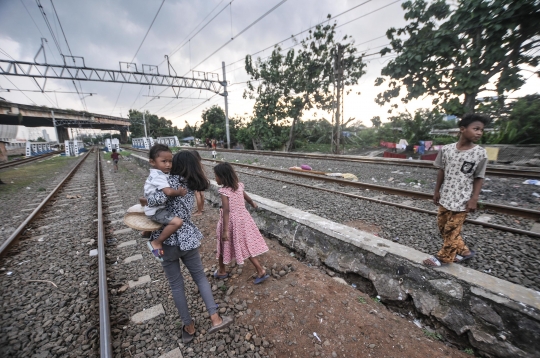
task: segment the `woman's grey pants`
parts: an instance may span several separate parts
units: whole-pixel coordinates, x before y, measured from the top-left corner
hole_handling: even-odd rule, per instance
[[[164,253],[162,265],[170,285],[174,301],[184,325],[189,325],[192,321],[189,311],[185,293],[184,280],[181,271],[179,259],[181,259],[188,270],[197,286],[205,304],[208,312],[211,315],[217,312],[217,305],[214,300],[209,282],[205,275],[198,248],[187,251],[181,251],[178,246],[163,245],[163,249]]]

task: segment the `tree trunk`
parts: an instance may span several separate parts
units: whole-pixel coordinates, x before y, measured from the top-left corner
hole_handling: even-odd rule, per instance
[[[288,142],[287,140],[286,144],[285,149],[286,152],[290,152],[293,148],[294,142],[294,131],[297,118],[293,118],[293,122],[292,120],[289,136]]]
[[[475,107],[476,99],[477,92],[473,93],[465,94],[465,98],[463,106],[464,106],[465,114],[472,113],[476,112],[475,111]]]

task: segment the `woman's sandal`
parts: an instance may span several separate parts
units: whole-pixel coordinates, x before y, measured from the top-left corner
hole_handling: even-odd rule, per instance
[[[186,325],[182,325],[182,340],[184,344],[186,344],[192,341],[194,337],[195,333],[191,334],[185,330]],[[192,320],[193,323],[196,321]]]
[[[425,266],[432,267],[439,267],[448,265],[448,263],[441,262],[440,260],[435,257],[431,257],[423,261],[423,263]]]
[[[234,317],[226,316],[222,316],[222,323],[219,324],[208,329],[207,334],[211,334],[221,330],[229,326],[233,323],[234,323]]]
[[[156,260],[160,262],[163,262],[163,259],[160,253],[161,250],[162,252],[162,249],[154,249],[150,241],[147,241],[147,246],[153,255]]]

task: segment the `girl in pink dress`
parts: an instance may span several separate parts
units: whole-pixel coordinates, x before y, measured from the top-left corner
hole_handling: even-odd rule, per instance
[[[258,285],[270,277],[263,268],[256,256],[257,256],[269,250],[254,221],[247,210],[245,206],[244,200],[248,202],[252,207],[256,209],[257,205],[244,191],[244,184],[239,182],[238,178],[232,166],[228,163],[221,163],[214,167],[215,178],[218,185],[224,185],[219,191],[222,201],[222,207],[220,215],[220,219],[217,226],[217,257],[219,261],[219,267],[214,273],[214,278],[221,279],[228,277],[225,266],[235,259],[238,264],[243,264],[245,259],[249,259],[257,271],[257,276],[253,282]]]

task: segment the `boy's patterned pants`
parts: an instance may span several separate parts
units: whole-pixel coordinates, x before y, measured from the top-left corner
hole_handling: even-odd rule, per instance
[[[448,210],[441,206],[440,205],[437,217],[437,224],[443,239],[443,247],[437,254],[437,258],[444,263],[450,263],[454,261],[456,254],[468,253],[469,249],[465,244],[461,235],[462,226],[467,216],[467,212],[455,212]]]

